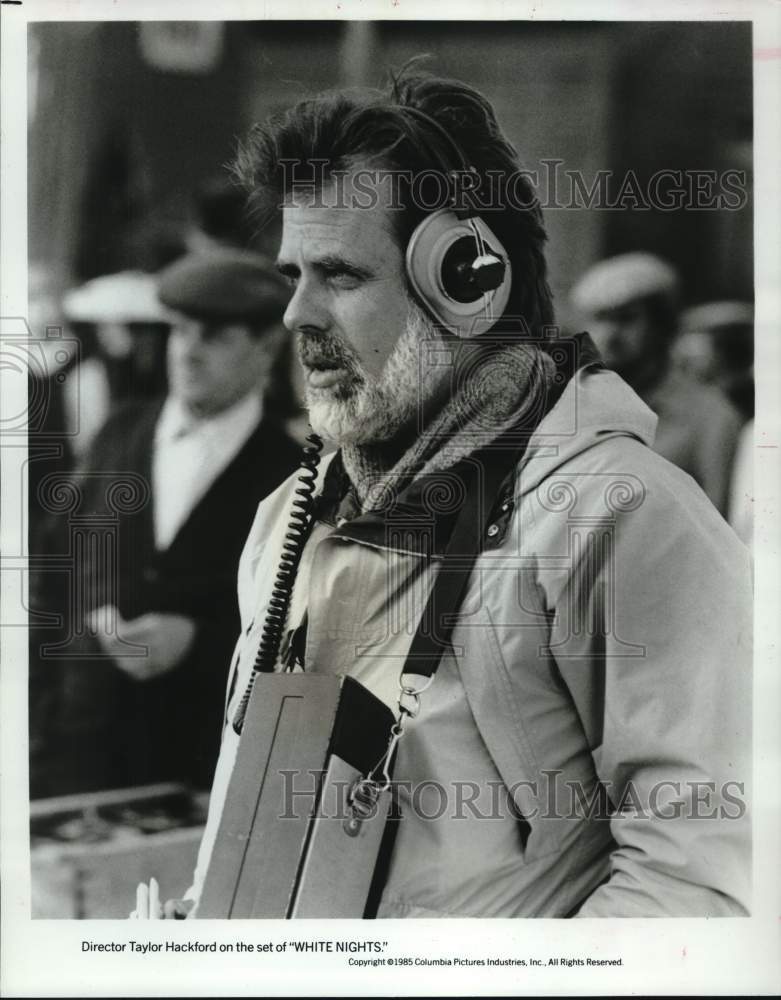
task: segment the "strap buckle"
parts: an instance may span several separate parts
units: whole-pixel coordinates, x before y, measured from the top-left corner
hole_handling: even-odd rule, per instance
[[[424,677],[417,675],[401,673],[399,680],[400,693],[398,704],[400,713],[414,719],[419,713],[420,709],[420,695],[428,689],[433,682],[434,674]],[[417,684],[410,682],[409,677],[421,677],[423,683]]]

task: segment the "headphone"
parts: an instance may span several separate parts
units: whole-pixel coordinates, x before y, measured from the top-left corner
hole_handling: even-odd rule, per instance
[[[502,315],[508,303],[512,282],[512,269],[507,252],[500,241],[479,215],[467,189],[463,189],[465,208],[456,204],[458,172],[446,168],[445,172],[451,181],[451,205],[427,216],[412,233],[406,251],[406,272],[415,294],[436,320],[461,339],[476,337],[488,331]],[[423,119],[445,139],[460,161],[462,177],[477,173],[467,162],[463,152],[450,135],[434,118],[414,107],[404,106],[404,112]],[[444,160],[423,136],[418,144],[427,148],[442,165]]]

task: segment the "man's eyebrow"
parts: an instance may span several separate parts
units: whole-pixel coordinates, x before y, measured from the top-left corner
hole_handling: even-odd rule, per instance
[[[369,277],[373,275],[373,270],[365,265],[341,255],[331,254],[327,254],[312,261],[313,265],[327,271],[347,272],[360,277]]]
[[[325,255],[312,259],[308,262],[310,266],[327,272],[342,272],[351,274],[357,277],[368,279],[374,275],[374,271],[364,265],[340,255],[332,254]],[[276,266],[279,272],[286,277],[299,277],[300,269],[297,264],[278,259]]]

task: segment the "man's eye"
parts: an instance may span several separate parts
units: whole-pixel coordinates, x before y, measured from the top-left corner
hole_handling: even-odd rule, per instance
[[[327,279],[329,283],[343,289],[356,288],[360,283],[360,277],[352,272],[341,270],[337,271],[331,271],[327,273]]]
[[[297,275],[287,274],[281,274],[287,286],[291,288],[295,288],[298,284],[299,278]]]

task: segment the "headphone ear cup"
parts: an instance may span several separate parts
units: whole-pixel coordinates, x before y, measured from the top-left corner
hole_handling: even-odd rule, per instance
[[[508,303],[512,281],[512,270],[506,251],[495,235],[479,216],[468,220],[460,219],[451,209],[442,209],[426,217],[413,232],[406,250],[406,266],[408,278],[417,297],[435,320],[463,339],[475,337],[488,331],[502,315]],[[480,256],[473,227],[477,227],[487,253],[501,259],[504,264],[503,275],[498,286],[484,293],[462,276]]]

